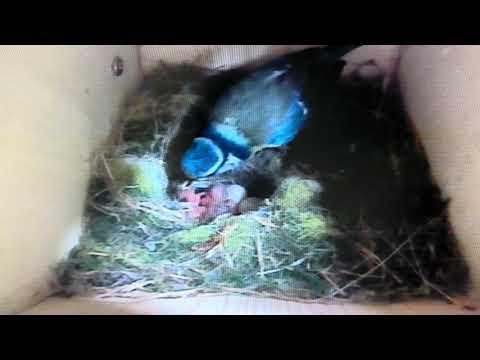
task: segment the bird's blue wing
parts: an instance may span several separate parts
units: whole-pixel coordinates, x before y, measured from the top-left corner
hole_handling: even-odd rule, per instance
[[[298,133],[297,129],[304,119],[304,109],[300,100],[301,80],[296,78],[295,74],[289,66],[285,65],[280,67],[269,68],[252,74],[247,78],[232,88],[219,101],[212,112],[211,123],[217,132],[221,134],[223,138],[236,145],[243,145],[258,146],[278,143],[289,142]],[[239,135],[248,141],[243,143],[238,141]],[[292,132],[291,136],[286,135],[288,131]]]
[[[278,126],[272,127],[270,136],[266,140],[266,145],[279,146],[289,145],[303,128],[307,120],[308,110],[302,101],[296,100],[292,105],[281,121],[271,121]]]

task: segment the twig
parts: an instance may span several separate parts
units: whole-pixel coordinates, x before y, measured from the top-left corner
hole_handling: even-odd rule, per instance
[[[112,212],[110,212],[104,209],[104,208],[97,205],[92,201],[89,201],[89,205],[98,211],[106,215],[114,217],[119,223],[120,221],[120,217],[119,215]]]
[[[114,181],[114,177],[113,176],[103,153],[100,155],[99,155],[102,160],[102,161],[104,165],[108,176],[112,183]]]
[[[145,280],[140,280],[135,282],[122,286],[111,289],[110,289],[105,293],[97,296],[101,298],[107,296],[119,296],[119,294],[123,294],[131,292],[138,289],[142,289],[147,285],[153,284],[155,282],[151,281]]]
[[[346,296],[346,293],[328,276],[326,272],[320,272],[321,275],[331,284],[334,289],[338,291],[341,295]]]
[[[263,275],[267,275],[283,271],[284,270],[290,270],[294,267],[302,264],[302,263],[306,261],[306,258],[302,258],[300,259],[295,261],[290,264],[285,266],[281,268],[264,271],[263,270]],[[261,275],[262,273],[262,272],[258,272],[257,275]]]
[[[256,236],[255,239],[256,249],[257,253],[257,257],[260,269],[260,277],[265,278],[264,271],[265,267],[264,266],[264,260],[262,250],[262,246],[260,238],[260,236]]]
[[[86,254],[96,256],[106,257],[109,257],[110,255],[105,253],[95,252],[90,252]]]
[[[371,259],[377,263],[377,264],[381,263],[381,258],[380,258],[370,250],[366,248],[362,248],[361,250],[362,254],[363,252],[367,258]],[[397,282],[401,284],[402,283],[403,283],[402,279],[401,279],[391,270],[384,264],[382,267],[386,273],[387,272],[390,273]],[[380,277],[383,278],[384,278],[384,276]]]
[[[266,220],[260,219],[256,219],[257,222],[264,226],[273,228],[277,228],[280,226],[273,224],[273,223]]]
[[[264,274],[262,275],[267,275],[279,272],[287,269],[284,267],[276,269],[272,270],[264,271],[262,273],[258,272],[257,275],[259,275]]]

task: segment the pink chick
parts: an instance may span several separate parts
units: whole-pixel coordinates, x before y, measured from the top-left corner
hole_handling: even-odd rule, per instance
[[[180,193],[180,199],[190,203],[191,207],[187,215],[189,218],[205,222],[212,220],[220,215],[228,213],[236,213],[238,205],[246,197],[246,192],[244,188],[238,185],[230,185],[218,184],[203,192],[195,194],[195,190],[185,190]]]

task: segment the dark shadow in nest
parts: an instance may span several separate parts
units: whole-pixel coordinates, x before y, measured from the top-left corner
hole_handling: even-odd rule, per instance
[[[352,284],[344,294],[353,295],[356,289],[362,289],[362,293],[370,292],[378,299],[393,300],[404,295],[442,296],[466,292],[469,284],[468,270],[463,258],[460,254],[447,217],[447,202],[432,179],[430,167],[425,154],[414,134],[403,104],[398,82],[389,87],[388,91],[383,91],[381,82],[374,83],[357,80],[345,82],[331,98],[327,107],[313,107],[310,128],[298,137],[289,149],[288,158],[289,163],[301,162],[309,164],[316,171],[324,189],[320,205],[327,209],[340,228],[344,230],[344,235],[335,240],[337,244],[336,270],[340,275],[337,279],[341,285]],[[370,269],[401,247],[398,253],[374,272]],[[370,275],[360,279],[358,273]]]

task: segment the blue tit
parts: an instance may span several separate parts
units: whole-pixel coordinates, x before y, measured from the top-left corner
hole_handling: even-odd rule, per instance
[[[265,148],[284,147],[293,141],[308,121],[309,107],[304,98],[304,90],[309,79],[315,72],[311,72],[310,68],[334,63],[342,56],[357,46],[344,46],[341,51],[338,47],[314,48],[289,55],[267,64],[248,74],[220,97],[210,112],[208,125],[200,137],[195,139],[191,147],[185,153],[181,163],[184,173],[193,180],[224,173],[235,169],[258,152]]]

